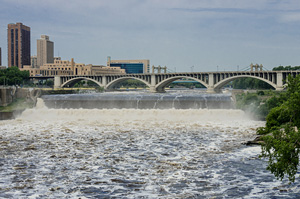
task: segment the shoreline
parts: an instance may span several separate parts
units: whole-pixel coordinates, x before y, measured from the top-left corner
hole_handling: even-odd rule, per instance
[[[9,120],[17,118],[15,117],[21,114],[25,109],[20,109],[22,110],[17,110],[9,111],[5,112],[7,111],[0,111],[0,120]]]

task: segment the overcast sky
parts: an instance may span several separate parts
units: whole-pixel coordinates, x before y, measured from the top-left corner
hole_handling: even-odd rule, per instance
[[[263,64],[268,70],[280,65],[300,65],[300,0],[294,0],[0,0],[0,46],[2,50],[2,65],[7,65],[7,24],[21,22],[31,28],[31,54],[36,55],[36,41],[42,33],[50,36],[50,40],[54,42],[55,50],[55,56],[60,56],[64,61],[74,58],[75,62],[87,64],[106,64],[107,55],[114,59],[149,59],[151,66],[166,65],[169,69],[178,71],[200,71],[233,70],[242,69],[253,63]]]

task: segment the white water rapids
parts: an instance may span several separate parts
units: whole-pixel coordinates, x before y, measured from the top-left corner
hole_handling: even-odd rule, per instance
[[[47,109],[40,99],[36,108],[26,110],[16,120],[0,121],[0,198],[278,198],[295,198],[300,197],[299,181],[289,186],[286,182],[279,182],[265,169],[266,163],[258,158],[260,147],[247,147],[241,144],[255,137],[255,129],[265,122],[252,121],[241,110],[175,109],[162,110],[154,109]]]

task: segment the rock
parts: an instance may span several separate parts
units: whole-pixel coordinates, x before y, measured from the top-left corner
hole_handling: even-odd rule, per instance
[[[261,138],[261,136],[257,136],[254,140],[248,141],[242,144],[248,145],[246,146],[255,145],[262,145],[264,143]]]

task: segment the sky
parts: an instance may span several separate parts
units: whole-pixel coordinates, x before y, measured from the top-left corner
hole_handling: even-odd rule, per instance
[[[252,63],[262,64],[266,70],[282,65],[300,66],[300,1],[296,0],[0,0],[0,46],[2,50],[2,65],[7,65],[7,24],[20,22],[31,28],[31,54],[36,56],[36,41],[43,34],[48,35],[54,43],[54,56],[60,56],[64,60],[74,59],[76,63],[100,65],[106,65],[107,56],[111,56],[111,60],[126,59],[150,59],[150,65],[167,66],[170,71],[183,72],[227,71],[242,70]]]

